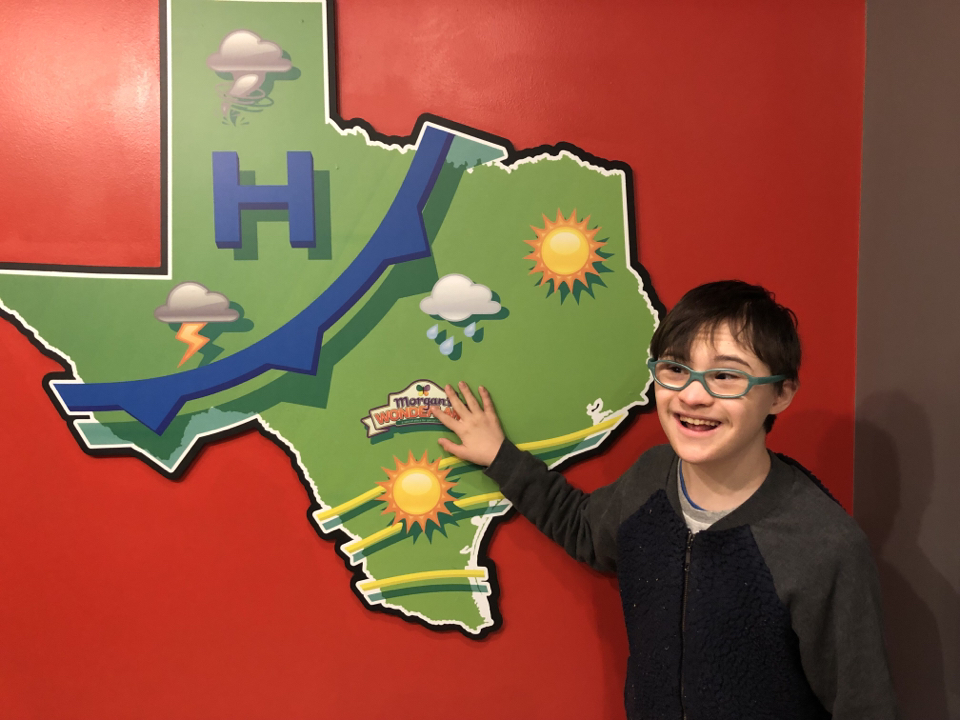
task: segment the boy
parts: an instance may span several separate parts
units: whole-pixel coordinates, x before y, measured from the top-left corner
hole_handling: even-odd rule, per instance
[[[625,695],[627,717],[702,720],[787,719],[884,720],[897,716],[881,636],[878,582],[865,537],[816,479],[795,462],[766,450],[766,434],[796,394],[801,353],[795,315],[762,288],[735,280],[699,286],[685,295],[656,330],[650,347],[658,415],[670,444],[649,449],[621,479],[590,494],[571,487],[563,477],[505,439],[488,392],[479,387],[482,406],[462,382],[463,402],[449,385],[445,390],[460,419],[434,413],[462,441],[438,440],[445,451],[483,466],[521,513],[575,557],[600,570],[618,573],[630,648]]]

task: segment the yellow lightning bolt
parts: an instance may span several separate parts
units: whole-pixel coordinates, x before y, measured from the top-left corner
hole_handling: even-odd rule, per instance
[[[181,326],[176,335],[176,339],[187,344],[189,346],[178,365],[180,367],[201,348],[209,342],[209,338],[198,335],[199,331],[205,327],[206,322],[184,322]]]

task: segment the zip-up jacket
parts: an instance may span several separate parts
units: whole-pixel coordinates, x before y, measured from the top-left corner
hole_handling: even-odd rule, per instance
[[[627,718],[667,720],[894,720],[896,711],[882,637],[878,578],[866,538],[855,523],[811,474],[789,458],[771,453],[771,470],[761,486],[747,501],[706,530],[691,535],[682,516],[677,479],[677,456],[668,445],[650,449],[617,481],[590,494],[578,490],[536,458],[505,441],[487,472],[517,509],[577,559],[618,577],[630,648],[625,691]]]

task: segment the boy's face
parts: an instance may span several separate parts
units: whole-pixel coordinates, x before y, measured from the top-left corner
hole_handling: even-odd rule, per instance
[[[709,394],[701,382],[694,381],[681,391],[671,390],[654,384],[659,418],[673,450],[687,463],[704,466],[737,467],[738,461],[765,448],[764,422],[768,414],[777,414],[789,405],[796,391],[796,382],[785,381],[780,391],[772,384],[754,385],[745,396],[737,398],[716,398]],[[716,368],[737,369],[754,376],[769,376],[770,368],[734,338],[727,323],[719,326],[713,336],[704,331],[691,345],[690,356],[685,358],[668,356],[659,359],[676,360],[698,371]]]

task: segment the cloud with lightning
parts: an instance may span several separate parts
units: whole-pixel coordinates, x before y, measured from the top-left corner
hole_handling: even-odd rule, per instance
[[[230,308],[230,301],[225,295],[208,290],[204,285],[194,282],[184,282],[177,285],[169,292],[166,303],[158,307],[154,312],[154,318],[165,323],[182,323],[176,335],[176,339],[189,345],[177,367],[182,365],[208,342],[209,338],[198,334],[209,322],[235,322],[239,317],[239,311]]]

